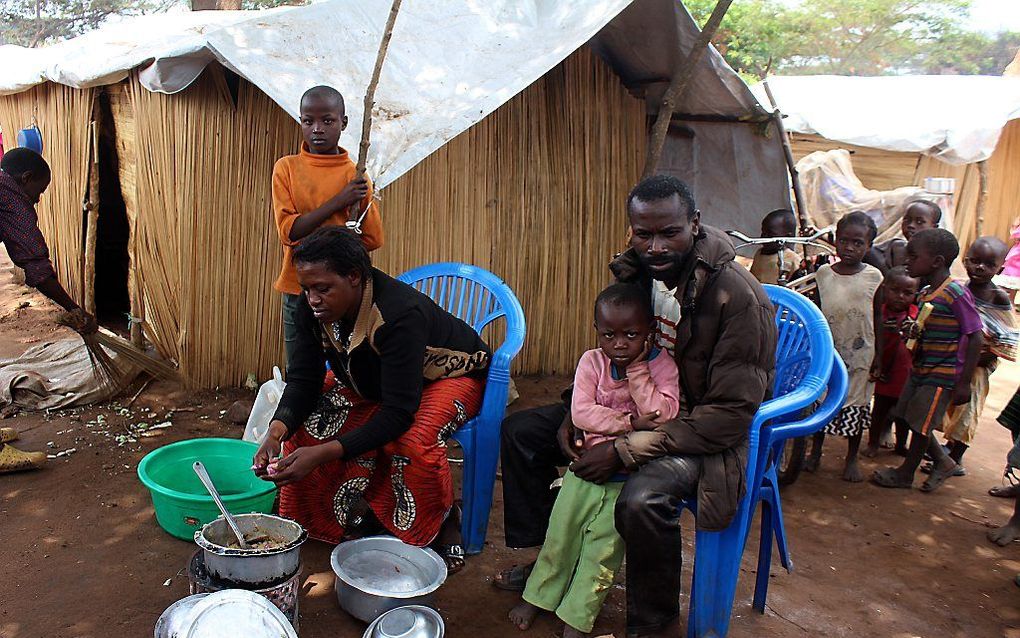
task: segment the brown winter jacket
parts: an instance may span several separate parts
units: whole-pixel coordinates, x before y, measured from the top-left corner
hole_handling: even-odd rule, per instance
[[[632,470],[649,461],[665,455],[703,455],[703,461],[698,491],[697,529],[716,532],[729,526],[745,490],[748,434],[752,418],[769,391],[774,368],[776,340],[775,311],[761,285],[745,269],[733,261],[736,254],[728,237],[720,230],[702,225],[676,291],[681,304],[681,318],[677,328],[676,356],[685,411],[652,431],[637,431],[617,439],[616,448],[625,465]],[[632,249],[617,257],[609,266],[618,280],[651,286],[651,278]]]

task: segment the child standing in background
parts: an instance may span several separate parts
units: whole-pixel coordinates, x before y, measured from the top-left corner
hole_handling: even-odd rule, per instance
[[[876,470],[871,480],[881,487],[909,489],[926,451],[934,460],[931,475],[921,488],[925,492],[935,491],[956,471],[957,465],[932,434],[941,423],[949,406],[967,404],[971,398],[971,384],[983,342],[981,322],[970,289],[950,277],[950,268],[959,253],[959,245],[952,233],[943,229],[931,229],[917,232],[907,245],[907,271],[927,286],[921,291],[918,322],[911,331],[916,342],[911,375],[893,412],[893,418],[907,424],[912,432],[907,456],[899,467]]]
[[[348,220],[348,210],[355,206],[358,218],[363,213],[361,242],[369,252],[378,248],[383,244],[383,230],[378,208],[373,199],[372,187],[367,178],[356,179],[356,166],[346,151],[338,146],[339,139],[348,122],[343,96],[332,87],[318,86],[305,91],[300,104],[300,121],[304,142],[300,153],[280,158],[274,167],[272,179],[273,211],[280,239],[283,245],[283,263],[274,287],[283,297],[282,318],[287,361],[291,360],[298,333],[294,318],[302,292],[292,260],[293,249],[304,238],[322,226],[343,226]]]
[[[933,201],[921,199],[908,200],[905,206],[904,214],[901,224],[901,232],[904,238],[894,238],[873,247],[863,261],[878,268],[883,274],[891,268],[906,264],[906,245],[914,234],[922,230],[938,228],[942,214],[941,208]]]
[[[975,305],[982,322],[983,348],[971,384],[970,402],[964,405],[954,406],[948,410],[943,426],[950,457],[959,465],[953,476],[962,476],[966,474],[962,464],[962,458],[975,436],[979,418],[983,410],[989,390],[990,375],[995,370],[999,356],[1011,361],[1016,360],[1018,335],[1009,296],[993,282],[993,277],[1002,270],[1008,248],[1000,239],[988,236],[979,238],[973,242],[967,252],[964,262],[969,277],[968,288],[974,298]],[[931,469],[929,464],[923,471]]]
[[[794,251],[788,248],[783,249],[784,272],[780,273],[778,261],[779,244],[768,244],[762,246],[755,255],[750,267],[751,274],[760,282],[766,284],[778,284],[781,273],[788,282],[789,275],[799,269],[802,257]],[[770,212],[761,220],[761,237],[796,237],[797,220],[793,211],[788,209],[778,209]]]
[[[843,476],[845,481],[860,482],[863,478],[859,468],[857,456],[863,432],[870,427],[870,405],[874,387],[871,377],[872,371],[877,369],[876,351],[881,352],[880,332],[876,335],[875,326],[880,323],[881,311],[875,296],[882,282],[882,274],[878,269],[862,262],[878,233],[873,220],[863,212],[852,212],[839,220],[835,233],[838,262],[831,265],[826,264],[817,271],[818,303],[830,326],[834,344],[849,373],[849,392],[843,408],[836,418],[815,435],[811,455],[805,467],[809,471],[816,471],[820,462],[825,434],[847,436],[848,447]]]
[[[919,281],[908,274],[904,266],[898,266],[887,271],[882,284],[883,302],[881,308],[882,319],[881,323],[882,343],[878,373],[874,376],[875,386],[868,445],[862,454],[867,457],[875,457],[883,439],[888,435],[891,425],[889,415],[900,396],[911,371],[911,356],[906,346],[904,335],[917,316],[918,309],[915,303]],[[908,427],[897,422],[895,430],[895,453],[906,456]]]
[[[595,301],[595,323],[600,348],[584,352],[576,370],[571,403],[571,418],[576,429],[584,434],[584,449],[634,430],[654,430],[657,422],[674,418],[679,410],[679,372],[671,354],[653,347],[652,334],[654,323],[649,295],[638,285],[617,283],[606,288]],[[540,610],[553,611],[565,624],[563,638],[586,636],[590,631],[624,558],[623,540],[616,531],[614,515],[616,501],[623,486],[622,477],[599,485],[580,479],[568,469],[554,505],[545,542],[527,582],[521,602],[509,612],[509,618],[520,630],[527,630]]]
[[[1011,304],[1014,304],[1017,291],[1020,290],[1020,224],[1016,224],[1011,231],[1011,237],[1014,243],[1007,253],[1002,271],[993,278],[994,283],[1005,290]]]

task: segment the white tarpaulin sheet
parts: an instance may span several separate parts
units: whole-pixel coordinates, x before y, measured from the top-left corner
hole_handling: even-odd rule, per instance
[[[18,92],[47,80],[82,88],[120,81],[132,68],[143,66],[141,81],[149,90],[171,93],[185,88],[213,58],[252,82],[295,118],[301,94],[313,85],[328,84],[342,91],[348,103],[348,150],[355,154],[362,121],[362,104],[391,4],[391,0],[329,0],[315,5],[256,12],[212,12],[164,14],[124,20],[82,37],[44,49],[0,48],[0,93]],[[439,147],[499,107],[585,43],[632,1],[628,0],[405,0],[400,10],[377,91],[368,171],[379,188],[384,187]]]
[[[1002,129],[1010,119],[1020,118],[1020,78],[985,76],[892,76],[870,77],[818,76],[787,76],[769,78],[769,85],[783,114],[788,116],[784,122],[788,131],[820,135],[827,139],[861,146],[896,151],[925,153],[951,164],[967,164],[987,159],[993,153]],[[762,85],[758,84],[751,88],[761,104],[769,104]]]

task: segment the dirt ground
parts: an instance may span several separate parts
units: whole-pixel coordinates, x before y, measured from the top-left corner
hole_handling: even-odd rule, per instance
[[[774,565],[767,614],[757,615],[750,606],[758,546],[752,541],[747,547],[730,635],[737,637],[868,636],[897,638],[995,636],[1020,637],[1020,591],[1011,579],[1020,571],[1020,547],[997,548],[985,539],[986,526],[1006,520],[1013,503],[987,496],[986,489],[999,483],[1009,436],[993,420],[1020,382],[1020,366],[1008,365],[996,372],[980,437],[966,457],[968,476],[954,479],[933,495],[840,481],[842,441],[831,440],[818,475],[806,475],[782,493],[795,570],[791,575]],[[170,537],[157,526],[147,491],[137,479],[136,466],[146,452],[170,442],[191,437],[240,436],[243,428],[221,419],[221,410],[250,393],[234,389],[194,394],[156,383],[138,398],[128,418],[109,405],[51,414],[21,414],[1,422],[20,430],[22,449],[55,452],[75,448],[78,452],[49,461],[44,471],[0,476],[0,638],[142,638],[151,635],[155,620],[166,607],[189,592],[184,567],[195,545]],[[498,486],[485,552],[475,557],[437,593],[450,636],[509,638],[520,633],[504,620],[514,596],[491,587],[491,576],[497,569],[531,559],[532,552],[507,550],[502,543],[502,509]],[[328,557],[331,547],[312,541],[303,549],[303,586],[300,601],[300,635],[304,638],[360,637],[365,627],[337,608]],[[0,357],[15,356],[37,340],[71,335],[49,323],[49,306],[8,282],[9,274],[0,271]],[[564,378],[518,379],[521,397],[513,410],[553,401],[565,382]],[[624,591],[617,584],[596,627],[596,634],[624,635]],[[164,417],[172,410],[171,427],[133,443],[115,438],[132,422]],[[560,627],[545,617],[529,633],[537,637],[556,635]],[[864,464],[867,471],[899,459],[886,454]],[[691,556],[692,534],[685,519],[685,555]],[[105,426],[94,424],[104,414]]]

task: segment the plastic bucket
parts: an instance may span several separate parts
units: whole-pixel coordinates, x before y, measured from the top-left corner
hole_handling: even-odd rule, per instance
[[[180,441],[157,449],[144,456],[138,467],[139,480],[149,489],[157,521],[162,528],[172,535],[183,540],[193,541],[195,531],[220,516],[219,510],[191,468],[195,460],[202,461],[229,511],[236,514],[255,512],[270,513],[275,500],[276,486],[255,476],[251,469],[251,460],[258,448],[256,444],[240,440],[220,438],[203,438]]]

